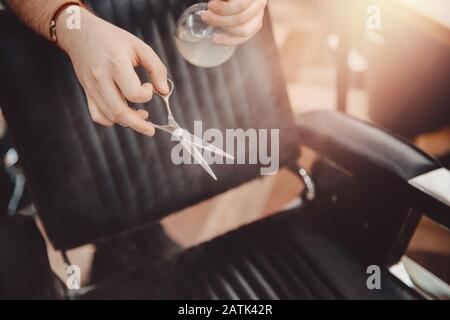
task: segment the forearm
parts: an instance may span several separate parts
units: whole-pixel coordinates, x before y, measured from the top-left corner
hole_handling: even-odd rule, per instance
[[[25,0],[7,0],[3,2],[5,2],[8,8],[14,12],[21,20],[31,28],[45,37],[49,40],[49,26],[53,15],[58,8],[69,0]]]

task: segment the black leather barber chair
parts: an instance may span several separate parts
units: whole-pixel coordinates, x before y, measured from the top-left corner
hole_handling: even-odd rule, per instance
[[[100,16],[144,39],[164,60],[176,85],[173,101],[174,111],[181,124],[192,130],[194,120],[202,120],[204,128],[275,128],[280,129],[280,165],[296,171],[300,146],[307,146],[321,155],[311,171],[315,187],[309,182],[303,205],[243,227],[189,249],[181,250],[161,239],[160,219],[174,212],[212,197],[258,177],[260,167],[256,165],[222,165],[212,166],[220,181],[215,182],[197,165],[174,165],[169,157],[173,142],[163,133],[149,139],[119,126],[108,128],[94,124],[90,118],[85,100],[68,59],[60,50],[29,30],[8,12],[2,12],[0,18],[0,100],[24,168],[36,208],[54,247],[62,251],[95,242],[99,248],[133,239],[143,245],[129,249],[117,245],[119,263],[105,263],[105,251],[97,253],[93,267],[95,275],[91,291],[75,296],[81,299],[113,298],[258,299],[413,299],[421,298],[389,273],[387,268],[401,258],[422,212],[449,228],[450,215],[448,206],[407,183],[412,178],[441,168],[435,160],[409,144],[376,127],[334,112],[315,112],[294,119],[289,104],[268,15],[263,28],[256,38],[238,48],[232,59],[219,68],[201,69],[187,64],[177,52],[173,39],[175,21],[185,7],[194,2],[177,0],[90,1],[94,11]],[[367,286],[367,267],[374,264],[381,266],[381,290],[370,290]],[[156,100],[138,108],[150,108],[153,121],[163,120]],[[170,254],[154,255],[152,242],[165,242]],[[1,251],[1,261],[14,259],[14,253]],[[112,264],[118,266],[111,276],[102,276]],[[25,297],[35,287],[23,288]],[[47,253],[33,252],[40,260]],[[12,266],[4,271],[13,274],[16,269]],[[152,238],[153,230],[160,235]],[[48,298],[43,290],[41,297]]]

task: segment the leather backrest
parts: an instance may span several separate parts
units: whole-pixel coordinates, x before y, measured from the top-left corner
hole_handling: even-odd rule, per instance
[[[0,12],[0,101],[18,150],[38,210],[50,238],[57,249],[65,249],[81,245],[149,222],[156,221],[170,213],[218,194],[260,175],[260,165],[212,165],[220,181],[214,182],[199,165],[174,165],[170,157],[174,143],[167,134],[159,132],[153,139],[136,134],[132,130],[116,126],[108,128],[94,124],[89,115],[85,99],[67,56],[53,45],[28,29],[8,12]],[[92,7],[98,15],[131,32],[150,44],[166,64],[176,87],[172,101],[174,114],[180,124],[192,131],[194,120],[203,120],[203,129],[210,128],[253,128],[280,129],[280,166],[296,158],[298,150],[292,134],[293,122],[268,15],[260,33],[253,40],[239,47],[231,60],[218,68],[202,69],[190,65],[178,54],[173,38],[175,23],[184,8],[197,1],[170,0],[113,0],[109,1],[92,1]],[[151,117],[155,122],[162,121],[164,113],[160,101],[156,99],[142,107],[151,109]]]

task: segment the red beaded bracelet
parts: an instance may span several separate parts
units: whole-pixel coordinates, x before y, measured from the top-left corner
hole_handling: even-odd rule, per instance
[[[50,40],[55,43],[57,43],[56,25],[58,17],[60,16],[65,9],[73,5],[80,6],[78,7],[83,7],[83,3],[79,1],[70,1],[65,3],[58,7],[58,8],[53,15],[49,26],[49,30]]]

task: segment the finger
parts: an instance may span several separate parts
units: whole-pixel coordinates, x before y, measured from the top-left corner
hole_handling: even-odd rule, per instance
[[[169,87],[167,79],[167,69],[157,55],[148,45],[144,44],[140,44],[137,49],[137,53],[138,59],[140,63],[150,74],[152,80],[152,84],[159,93],[164,94],[169,94]]]
[[[140,110],[136,110],[136,112],[141,119],[145,120],[149,117],[149,113],[145,110],[139,109]]]
[[[231,27],[241,25],[246,23],[253,19],[257,16],[260,16],[264,11],[265,2],[255,1],[244,11],[238,14],[232,15],[223,16],[214,12],[211,10],[206,11],[201,17],[203,21],[209,25],[219,27]]]
[[[97,123],[106,126],[112,126],[113,122],[108,119],[98,107],[96,103],[92,97],[86,93],[87,100],[88,104],[88,107],[92,120]]]
[[[100,90],[104,99],[104,106],[109,109],[112,113],[114,118],[114,122],[133,129],[138,132],[149,136],[153,136],[155,131],[151,124],[146,121],[135,111],[128,107],[126,100],[121,96],[118,89],[112,81],[108,82],[109,81],[102,81],[102,86]]]
[[[147,82],[148,83],[144,83],[142,86],[146,88],[146,89],[151,91],[153,96],[154,89],[155,90],[153,85],[152,84]]]
[[[247,41],[251,39],[251,37],[242,37],[225,34],[219,34],[214,36],[213,41],[216,43],[221,44],[227,46],[236,46],[246,42]]]
[[[134,111],[141,119],[145,120],[149,117],[149,113],[147,111],[143,110],[134,110]],[[121,126],[126,127],[128,127],[124,125],[119,123]]]
[[[245,38],[253,37],[261,28],[262,27],[263,15],[260,15],[255,18],[244,24],[238,26],[226,28],[227,33],[240,37]]]
[[[112,101],[107,99],[103,92],[105,90],[100,88],[100,84],[96,84],[89,87],[93,89],[90,93],[98,108],[107,119],[114,124],[116,122],[114,114],[112,113],[112,109],[108,106],[113,103]],[[115,88],[115,84],[113,83],[113,84]]]
[[[112,108],[108,106],[114,104],[118,102],[108,101],[106,101],[105,97],[99,90],[96,95],[99,102],[97,105],[102,107],[99,107],[99,111],[103,113],[104,117],[112,124],[116,123],[117,121],[115,116],[112,111]],[[138,115],[140,117],[145,120],[146,119],[147,119],[149,115],[148,111],[144,110],[138,110],[134,109],[134,110]],[[145,86],[151,90],[153,91],[153,87],[150,83],[146,83],[142,86]],[[125,99],[123,95],[119,95],[123,98],[118,103],[121,104]],[[107,91],[110,89],[107,89],[103,88],[102,91]],[[120,124],[125,127],[127,126]]]
[[[254,2],[256,1],[252,0],[233,0],[229,1],[217,0],[213,0],[208,3],[208,9],[213,11],[215,13],[222,16],[235,15],[240,13],[244,11]]]
[[[155,129],[136,112],[127,107],[123,107],[116,111],[117,121],[122,125],[130,128],[142,134],[149,136],[153,136],[155,132]]]
[[[148,85],[142,84],[131,63],[132,62],[125,62],[116,68],[113,76],[115,81],[121,92],[125,98],[129,101],[136,103],[143,103],[147,102],[152,99],[153,91],[153,87],[150,88]]]

